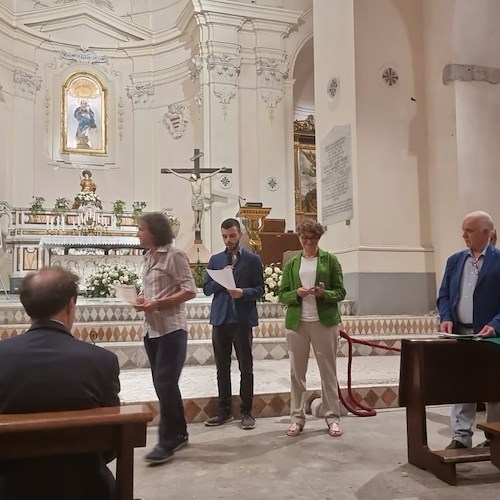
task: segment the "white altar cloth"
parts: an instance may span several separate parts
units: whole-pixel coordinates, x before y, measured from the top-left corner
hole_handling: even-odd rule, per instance
[[[40,237],[39,246],[47,248],[62,247],[97,248],[101,247],[120,248],[133,247],[140,248],[139,239],[133,236],[90,236],[68,235],[45,235]]]

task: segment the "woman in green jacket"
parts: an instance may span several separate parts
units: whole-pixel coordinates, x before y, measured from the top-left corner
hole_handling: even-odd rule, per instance
[[[342,270],[336,257],[318,247],[319,240],[324,233],[324,226],[313,220],[306,219],[297,226],[297,230],[303,251],[288,261],[284,267],[279,296],[280,302],[287,306],[285,322],[290,363],[291,385],[291,425],[287,432],[288,436],[298,436],[302,431],[305,424],[305,414],[306,374],[311,343],[312,344],[321,378],[323,408],[329,435],[336,438],[343,434],[339,426],[340,416],[340,406],[337,381],[336,364],[340,317],[338,302],[344,299],[346,293],[344,288]]]

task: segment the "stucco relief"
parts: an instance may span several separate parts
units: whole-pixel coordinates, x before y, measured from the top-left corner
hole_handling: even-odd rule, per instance
[[[213,91],[223,106],[227,106],[234,97],[235,97],[238,85],[238,78],[240,73],[241,61],[241,57],[224,53],[219,55],[212,54],[208,56],[207,62],[213,84]]]
[[[282,98],[284,94],[283,83],[288,74],[289,67],[286,55],[285,53],[281,60],[277,59],[261,57],[257,59],[256,67],[258,78],[259,92],[262,99],[271,111],[271,118],[274,109]]]
[[[98,7],[104,7],[109,9],[114,12],[114,7],[112,1],[110,0],[86,0],[87,2],[95,5]],[[55,4],[69,4],[84,3],[79,0],[55,0]]]
[[[163,116],[163,123],[167,129],[174,139],[178,139],[182,137],[186,129],[188,121],[187,116],[187,110],[185,105],[180,103],[175,103],[167,106],[167,112]]]
[[[16,95],[28,98],[33,99],[36,93],[41,87],[42,78],[37,76],[33,73],[27,72],[19,69],[15,69],[13,76],[13,80],[15,85]]]
[[[46,64],[47,68],[55,71],[61,68],[70,66],[74,64],[89,64],[87,65],[99,64],[99,69],[106,73],[116,77],[121,75],[121,72],[115,69],[115,68],[107,56],[96,53],[94,50],[84,46],[80,46],[78,49],[71,51],[67,51],[63,50],[57,53],[57,56],[50,62]]]
[[[126,87],[127,92],[127,96],[131,99],[133,105],[133,109],[141,109],[148,108],[152,103],[152,96],[154,95],[155,91],[154,85],[151,83],[143,84]]]
[[[121,141],[123,137],[124,117],[124,108],[123,99],[121,96],[119,99],[118,106],[117,115],[119,139]]]
[[[191,79],[194,83],[196,87],[194,97],[193,95],[194,101],[198,108],[200,108],[202,104],[203,100],[202,80],[203,60],[202,56],[196,55],[189,61],[189,74]]]

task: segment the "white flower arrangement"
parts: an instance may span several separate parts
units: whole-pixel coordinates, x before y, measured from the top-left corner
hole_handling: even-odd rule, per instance
[[[98,266],[97,272],[90,276],[85,281],[86,288],[85,293],[86,297],[100,298],[115,297],[115,293],[114,284],[124,284],[135,285],[137,292],[139,292],[141,287],[141,279],[139,274],[135,271],[124,265],[110,265],[102,264]]]
[[[267,302],[278,303],[278,299],[279,289],[281,285],[282,275],[283,274],[282,269],[273,263],[272,263],[264,268],[264,295],[263,300]]]
[[[84,191],[78,193],[75,197],[75,207],[73,208],[77,208],[80,206],[91,205],[96,207],[102,210],[102,202],[99,196],[92,192],[82,192]]]

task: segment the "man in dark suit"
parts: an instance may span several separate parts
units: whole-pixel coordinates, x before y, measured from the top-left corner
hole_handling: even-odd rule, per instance
[[[26,333],[0,342],[0,413],[28,413],[76,410],[119,405],[119,367],[116,355],[104,349],[78,340],[71,335],[70,330],[74,322],[79,278],[61,267],[43,269],[24,278],[20,285],[20,299],[33,324]],[[91,454],[80,454],[0,462],[0,499],[56,499],[107,500],[113,497],[114,480],[101,455]]]
[[[231,412],[231,400],[232,396],[230,372],[232,348],[234,344],[240,372],[241,424],[242,429],[253,429],[256,421],[252,415],[253,387],[252,327],[258,324],[256,301],[264,294],[263,269],[260,257],[242,248],[240,244],[242,234],[239,222],[235,219],[226,219],[221,226],[222,236],[226,249],[210,258],[208,269],[219,270],[232,266],[236,288],[228,290],[212,279],[207,272],[203,289],[207,296],[214,294],[210,316],[210,323],[213,327],[212,332],[212,341],[216,365],[219,397],[219,413],[205,422],[206,426],[217,426],[233,420]]]
[[[467,334],[476,333],[482,337],[500,336],[500,251],[490,244],[491,232],[494,226],[489,213],[476,211],[466,215],[462,225],[463,236],[467,249],[454,254],[448,259],[438,298],[438,307],[440,318],[440,331],[448,333]],[[447,449],[467,448],[472,446],[473,425],[476,413],[476,403],[452,404],[451,423],[453,438]],[[500,403],[495,402],[487,404],[487,421],[500,421]],[[490,446],[487,440],[479,446]],[[460,374],[457,375],[458,384]]]

